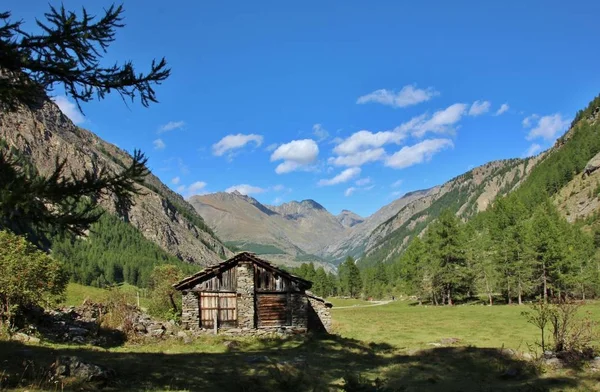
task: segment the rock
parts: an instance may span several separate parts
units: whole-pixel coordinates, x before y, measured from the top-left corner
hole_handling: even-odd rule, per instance
[[[139,323],[134,326],[136,327],[134,327],[137,332],[146,333],[147,331],[145,324]]]
[[[68,332],[69,335],[74,336],[84,336],[88,334],[89,332],[87,329],[78,327],[69,327]]]
[[[530,353],[523,353],[522,356],[523,359],[530,361],[534,359],[534,356]]]
[[[192,338],[186,335],[183,339],[183,343],[185,344],[189,344],[193,342]]]
[[[229,350],[234,350],[238,348],[239,348],[240,345],[239,342],[235,341],[225,341],[224,343],[225,347]]]
[[[519,369],[512,367],[507,369],[506,369],[504,373],[500,376],[503,378],[513,378],[518,376],[520,372]]]
[[[600,168],[600,153],[599,153],[593,157],[586,165],[584,169],[582,177],[583,176],[584,177],[587,175],[589,175]]]
[[[182,338],[188,337],[188,334],[184,331],[178,331],[177,333],[177,337]]]
[[[40,339],[36,337],[28,335],[24,333],[19,332],[13,335],[12,335],[11,339],[17,341],[22,342],[39,343]]]
[[[164,335],[165,334],[165,330],[161,328],[162,329],[159,329],[149,330],[150,335],[154,337],[160,337]]]
[[[268,356],[261,355],[258,355],[254,356],[250,356],[245,358],[245,361],[248,363],[266,363],[270,362],[270,360]]]
[[[74,343],[81,344],[85,344],[85,338],[82,336],[76,336],[71,339],[71,341]]]
[[[544,351],[544,357],[548,359],[553,358],[555,358],[556,357],[555,353],[549,350],[545,350],[547,351]]]
[[[600,370],[600,357],[595,357],[594,359],[590,361],[590,364],[589,364],[592,369]]]
[[[544,364],[549,367],[555,369],[559,369],[563,367],[563,364],[561,360],[555,357],[553,358],[548,358],[544,360]]]
[[[113,370],[104,368],[94,364],[85,362],[81,358],[74,356],[60,356],[53,365],[53,375],[57,378],[74,378],[81,381],[88,382],[100,382],[105,383],[111,380],[115,375]]]
[[[459,338],[442,338],[440,341],[441,344],[444,345],[448,345],[455,344],[461,341],[460,340]]]
[[[442,345],[441,343],[433,342],[432,343],[428,343],[428,345],[437,347],[441,347]]]

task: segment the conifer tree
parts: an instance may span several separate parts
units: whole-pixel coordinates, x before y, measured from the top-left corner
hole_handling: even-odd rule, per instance
[[[25,107],[36,108],[46,99],[46,95],[59,87],[81,107],[80,103],[103,98],[114,91],[123,98],[139,99],[144,107],[157,100],[153,86],[165,81],[170,73],[165,60],[153,61],[147,74],[137,72],[130,61],[120,65],[104,66],[101,60],[115,37],[116,30],[124,26],[122,22],[123,7],[110,6],[99,19],[89,14],[83,9],[81,15],[51,6],[44,20],[36,20],[39,33],[26,33],[23,21],[11,21],[11,12],[0,12],[0,110],[10,111]],[[46,178],[24,170],[26,162],[0,147],[0,228],[7,228],[18,233],[30,233],[48,228],[80,234],[101,216],[94,208],[98,200],[108,194],[114,195],[120,206],[128,207],[139,190],[134,184],[142,181],[147,173],[145,155],[135,151],[130,165],[120,173],[88,170],[81,176],[67,175],[67,161],[57,159],[54,172]]]

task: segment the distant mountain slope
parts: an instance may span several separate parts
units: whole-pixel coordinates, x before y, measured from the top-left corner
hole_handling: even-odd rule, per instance
[[[318,203],[312,200],[306,200],[299,202],[294,201],[277,206],[270,206],[262,204],[252,197],[243,195],[238,192],[229,193],[220,192],[216,193],[192,197],[189,201],[221,238],[225,238],[236,246],[264,254],[287,254],[295,258],[308,254],[319,255],[328,242],[343,235],[345,228],[337,219]]]
[[[450,209],[464,219],[469,219],[478,212],[485,210],[496,197],[507,194],[516,188],[530,172],[542,155],[534,158],[494,161],[473,169],[466,173],[454,178],[442,185],[429,190],[419,198],[408,203],[389,219],[379,225],[371,231],[364,245],[365,252],[360,262],[364,265],[369,265],[379,260],[386,261],[400,254],[411,237],[420,233],[445,209]]]
[[[364,218],[363,218],[357,214],[351,211],[343,209],[336,217],[336,218],[344,227],[349,228],[354,226],[364,221]]]
[[[100,170],[102,168],[117,172],[131,161],[130,155],[116,146],[104,141],[89,131],[75,126],[52,101],[46,99],[38,108],[34,109],[20,108],[17,112],[0,113],[0,139],[4,140],[9,147],[17,150],[31,162],[41,174],[48,174],[54,167],[55,157],[67,159],[68,168],[75,173],[81,174],[84,169]],[[203,265],[211,264],[232,253],[214,235],[194,209],[179,195],[173,192],[151,173],[142,189],[144,194],[135,198],[135,205],[128,211],[116,211],[113,200],[102,200],[101,205],[110,212],[120,216],[136,228],[148,239],[154,242],[171,254],[185,261]]]

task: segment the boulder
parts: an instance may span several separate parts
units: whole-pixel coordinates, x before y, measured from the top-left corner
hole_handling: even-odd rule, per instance
[[[76,356],[60,356],[52,366],[52,372],[53,376],[60,379],[69,377],[80,381],[89,382],[100,382],[105,383],[114,378],[115,374],[113,370],[109,369],[90,363],[84,361],[80,358]]]
[[[589,175],[600,168],[600,153],[598,153],[587,163],[584,169],[582,177],[588,176]]]
[[[547,358],[544,360],[544,364],[549,367],[553,369],[559,369],[563,367],[563,362],[558,358],[555,357],[551,358]]]

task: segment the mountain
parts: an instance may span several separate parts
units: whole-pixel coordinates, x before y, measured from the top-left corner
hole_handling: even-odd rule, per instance
[[[85,169],[100,170],[104,168],[113,172],[119,171],[131,161],[131,155],[114,145],[104,141],[91,132],[76,126],[68,119],[52,101],[46,99],[37,107],[33,109],[22,107],[12,112],[0,112],[0,140],[24,157],[43,175],[50,173],[54,169],[55,158],[67,160],[67,170],[80,175]],[[143,193],[135,197],[135,204],[129,211],[117,211],[114,202],[110,197],[101,201],[101,206],[111,213],[116,215],[133,226],[147,239],[155,243],[167,252],[186,262],[208,266],[232,254],[212,232],[190,204],[179,195],[173,192],[151,173],[146,179],[145,184],[140,186]]]
[[[318,260],[327,244],[331,241],[342,237],[346,229],[339,220],[318,203],[313,200],[294,201],[276,206],[263,205],[254,198],[236,192],[230,193],[222,192],[191,197],[189,202],[221,238],[226,238],[229,245],[262,254],[283,255],[287,261],[313,259]]]
[[[351,211],[343,209],[341,213],[336,216],[336,218],[341,225],[347,228],[348,228],[352,227],[364,221],[364,218],[363,218],[357,214]]]

